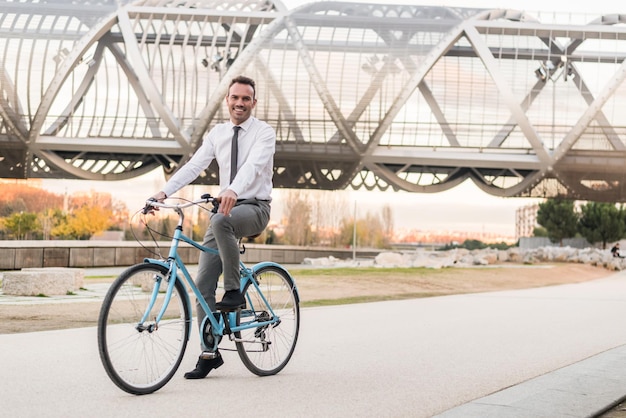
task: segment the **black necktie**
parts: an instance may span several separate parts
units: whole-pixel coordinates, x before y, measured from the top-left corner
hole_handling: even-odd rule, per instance
[[[238,150],[238,135],[241,128],[240,126],[233,126],[234,132],[232,139],[231,146],[231,164],[230,183],[232,183],[235,177],[237,172]]]

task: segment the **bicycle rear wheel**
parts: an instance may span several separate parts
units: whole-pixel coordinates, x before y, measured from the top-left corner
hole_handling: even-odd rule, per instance
[[[235,337],[239,340],[236,345],[239,356],[246,367],[253,373],[260,376],[274,375],[283,369],[289,361],[294,351],[298,338],[300,318],[299,313],[299,298],[292,278],[283,270],[274,266],[265,266],[258,271],[256,276],[262,296],[252,283],[248,282],[244,289],[247,307],[237,313],[237,325],[258,321],[267,321],[272,319],[272,313],[268,308],[268,304],[279,319],[277,323],[251,328],[235,333]],[[267,304],[262,300],[264,295]]]
[[[120,275],[111,286],[102,304],[98,322],[98,344],[101,361],[108,375],[117,386],[128,393],[139,395],[151,393],[163,387],[172,377],[179,366],[184,354],[189,335],[189,325],[191,321],[185,287],[181,281],[176,282],[168,307],[161,321],[156,325],[154,321],[161,308],[167,286],[168,270],[162,266],[151,264],[140,264],[129,268]],[[156,284],[160,286],[157,300],[144,323],[140,321],[149,307],[150,297]]]

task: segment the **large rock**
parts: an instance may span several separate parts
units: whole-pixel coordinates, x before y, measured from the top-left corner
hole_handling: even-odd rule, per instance
[[[497,258],[498,262],[506,262],[510,261],[509,253],[505,250],[498,250],[497,253]]]
[[[476,252],[474,259],[474,265],[489,265],[494,264],[498,262],[498,255],[497,251],[487,249],[485,250],[481,250]]]
[[[10,271],[3,274],[2,288],[5,295],[28,296],[42,296],[65,295],[75,290],[75,276],[66,272],[52,271],[43,272],[39,271],[30,271],[24,270],[22,271]]]
[[[523,254],[519,247],[512,247],[507,250],[508,256],[508,260],[512,262],[517,263],[522,262],[523,258]]]
[[[319,266],[331,266],[337,264],[335,263],[342,260],[340,260],[332,256],[327,256],[329,257],[315,258],[311,258],[307,257],[303,259],[302,264],[306,265]]]
[[[374,261],[375,266],[392,267],[416,267],[437,268],[456,267],[485,266],[503,262],[510,263],[536,264],[545,262],[550,263],[580,263],[607,268],[613,270],[626,270],[626,259],[614,259],[609,251],[591,247],[580,249],[567,246],[563,247],[550,246],[524,250],[517,247],[513,247],[506,250],[483,249],[470,251],[466,249],[457,248],[446,251],[426,251],[420,250],[400,252],[383,251],[377,255]],[[331,257],[320,259],[307,259],[306,264],[329,265],[340,265],[342,261]],[[356,266],[353,262],[351,266]]]
[[[407,265],[406,258],[402,254],[393,252],[383,252],[378,254],[375,258],[375,265],[382,267],[398,267]]]
[[[40,272],[44,274],[48,273],[53,272],[59,277],[61,275],[70,275],[74,280],[74,285],[72,291],[78,290],[82,288],[84,284],[84,269],[78,268],[49,267],[45,268],[23,268],[22,271],[29,271]]]

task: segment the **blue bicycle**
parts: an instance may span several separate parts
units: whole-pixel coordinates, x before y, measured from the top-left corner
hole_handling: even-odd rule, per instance
[[[251,372],[260,376],[274,375],[286,366],[293,354],[298,337],[300,321],[298,292],[293,278],[283,266],[272,262],[263,262],[248,268],[240,262],[241,290],[246,300],[246,307],[230,312],[212,312],[197,288],[178,252],[179,245],[182,241],[201,251],[218,252],[199,244],[183,234],[184,208],[216,202],[209,194],[198,200],[175,204],[147,201],[143,213],[154,207],[170,209],[176,212],[179,218],[166,259],[146,258],[144,262],[128,268],[113,282],[103,302],[99,316],[97,333],[100,358],[108,375],[117,386],[128,393],[139,395],[151,393],[163,387],[174,375],[182,361],[192,328],[192,306],[188,289],[195,295],[205,314],[200,328],[200,340],[204,350],[203,355],[209,356],[216,351],[224,335],[233,343],[242,361]]]

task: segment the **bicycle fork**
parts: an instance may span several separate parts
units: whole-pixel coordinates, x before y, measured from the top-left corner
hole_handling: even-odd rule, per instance
[[[165,300],[160,309],[158,315],[154,318],[154,322],[147,325],[145,325],[149,320],[149,314],[152,310],[158,298],[163,278],[161,275],[155,274],[154,279],[155,283],[153,287],[148,306],[136,328],[140,332],[146,331],[151,332],[158,330],[158,324],[165,313],[168,304],[174,289],[175,280],[171,279],[173,273],[172,270],[172,264],[170,264],[168,274],[165,276],[168,283],[166,291]]]

